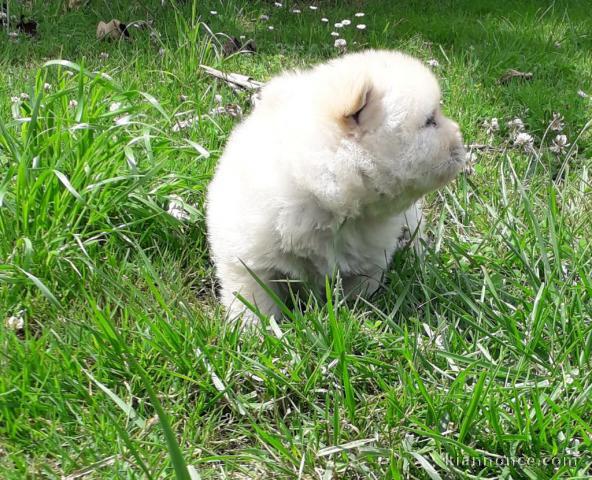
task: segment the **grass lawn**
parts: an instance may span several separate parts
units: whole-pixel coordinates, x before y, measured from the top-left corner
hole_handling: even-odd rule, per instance
[[[592,18],[589,1],[469,0],[316,2],[317,10],[303,4],[262,1],[190,2],[176,7],[168,1],[114,2],[91,0],[83,8],[67,11],[60,1],[33,2],[33,6],[9,0],[11,10],[39,20],[38,38],[0,36],[0,478],[150,478],[219,479],[592,478]],[[224,312],[217,303],[203,220],[205,191],[228,135],[239,118],[208,113],[221,104],[237,104],[248,113],[249,97],[201,73],[199,64],[246,74],[263,81],[285,68],[303,66],[337,56],[332,30],[347,40],[349,52],[371,47],[399,49],[438,64],[446,113],[460,123],[467,144],[473,144],[474,168],[445,189],[428,197],[425,254],[397,253],[385,289],[370,302],[344,303],[338,289],[328,288],[327,298],[314,299],[275,325],[264,320],[260,332],[246,334],[223,322]],[[150,29],[131,29],[131,42],[97,42],[96,22],[113,18],[127,21],[154,19]],[[255,39],[258,52],[222,59],[211,31]],[[533,73],[530,80],[499,81],[508,69]],[[343,18],[353,24],[333,28]]]

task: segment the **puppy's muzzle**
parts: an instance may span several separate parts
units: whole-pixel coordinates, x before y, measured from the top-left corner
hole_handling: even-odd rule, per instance
[[[461,166],[465,166],[467,162],[467,156],[465,148],[461,145],[457,146],[455,146],[451,148],[450,153],[451,158],[455,163],[459,163]]]

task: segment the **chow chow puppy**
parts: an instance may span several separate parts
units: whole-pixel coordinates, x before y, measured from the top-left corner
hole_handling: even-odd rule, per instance
[[[207,198],[207,223],[209,240],[217,276],[221,284],[221,299],[233,320],[244,313],[243,321],[254,321],[255,317],[236,296],[241,296],[265,314],[278,314],[278,307],[259,282],[263,282],[279,295],[285,294],[281,280],[303,281],[308,286],[323,288],[326,277],[339,273],[345,293],[368,294],[379,288],[381,278],[402,238],[417,231],[421,217],[420,201],[423,195],[444,185],[455,177],[465,166],[465,153],[458,124],[443,115],[440,109],[440,90],[436,78],[422,62],[400,52],[370,50],[344,56],[308,70],[288,72],[273,79],[262,89],[260,101],[254,110],[233,132],[210,185]]]
[[[100,21],[97,26],[96,33],[96,38],[99,40],[118,40],[122,39],[129,38],[129,32],[125,23],[123,23],[116,19],[106,22]]]

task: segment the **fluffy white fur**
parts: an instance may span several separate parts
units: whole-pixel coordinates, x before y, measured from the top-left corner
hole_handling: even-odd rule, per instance
[[[446,184],[464,167],[465,155],[458,125],[440,112],[440,89],[434,76],[420,61],[398,52],[372,50],[345,56],[305,71],[285,73],[275,78],[264,87],[260,103],[232,134],[209,189],[207,203],[207,224],[211,249],[221,287],[221,299],[234,319],[246,309],[236,297],[237,292],[266,314],[277,313],[276,306],[245,266],[261,280],[278,292],[282,291],[277,280],[294,279],[322,288],[326,277],[339,271],[345,290],[362,293],[374,291],[406,231],[415,232],[421,219],[420,200],[424,194]]]
[[[96,38],[99,40],[118,40],[130,35],[123,32],[126,28],[126,25],[116,19],[112,20],[108,22],[100,21],[97,26],[96,33]]]

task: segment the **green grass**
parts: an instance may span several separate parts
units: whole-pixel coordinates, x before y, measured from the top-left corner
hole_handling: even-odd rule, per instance
[[[266,2],[190,2],[177,8],[159,1],[110,4],[93,0],[81,10],[65,12],[60,2],[35,2],[29,11],[11,1],[12,8],[39,19],[39,40],[11,39],[0,31],[0,478],[58,478],[86,473],[85,478],[324,478],[588,478],[592,471],[592,147],[592,99],[578,96],[578,89],[592,95],[592,19],[587,1],[531,1],[319,2],[317,12],[300,3],[300,15]],[[398,252],[388,277],[387,288],[370,302],[346,303],[330,282],[326,298],[314,299],[277,324],[264,321],[260,332],[248,335],[223,322],[205,239],[204,192],[236,118],[208,116],[217,95],[248,110],[248,95],[237,94],[198,71],[200,63],[266,80],[284,68],[311,64],[337,55],[330,34],[333,23],[345,18],[368,25],[366,30],[343,29],[350,51],[373,47],[401,49],[425,60],[438,59],[446,113],[459,121],[467,144],[491,144],[495,149],[478,153],[474,172],[427,199],[426,253]],[[127,21],[154,18],[154,31],[132,30],[133,42],[99,43],[94,39],[95,23],[115,17]],[[258,53],[221,60],[208,30],[256,39]],[[513,147],[506,121],[520,116],[534,139],[534,153]],[[570,147],[559,156],[548,150],[557,132],[547,130],[554,111],[562,114]],[[533,73],[532,81],[500,84],[498,78],[509,68]],[[167,213],[170,202],[181,197],[189,218],[178,220]],[[481,124],[492,117],[499,117],[501,129],[490,137]],[[186,129],[173,128],[180,119],[203,117]],[[10,98],[25,92],[30,99],[14,104]],[[10,317],[23,318],[24,328],[16,328]],[[268,23],[257,21],[262,13],[271,17]]]

